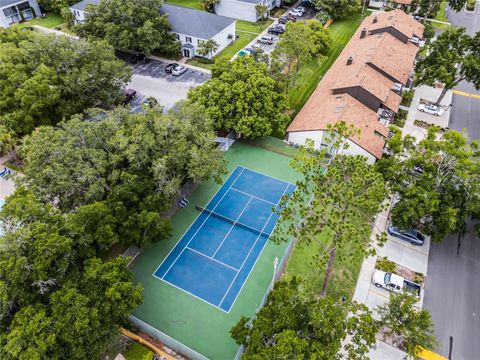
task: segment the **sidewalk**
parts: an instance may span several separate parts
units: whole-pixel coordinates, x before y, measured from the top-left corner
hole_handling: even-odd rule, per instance
[[[4,199],[10,195],[15,191],[15,184],[12,178],[8,179],[0,178],[0,199]],[[0,158],[0,164],[3,169],[3,164],[8,161],[8,156],[4,156]]]

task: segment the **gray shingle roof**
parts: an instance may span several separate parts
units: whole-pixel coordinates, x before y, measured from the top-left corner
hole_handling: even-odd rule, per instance
[[[161,12],[166,14],[171,25],[173,32],[179,33],[203,39],[209,39],[217,34],[236,21],[236,20],[207,12],[179,6],[167,4],[162,4]]]
[[[75,5],[70,6],[70,10],[71,9],[82,11],[85,11],[86,6],[90,4],[96,5],[101,1],[99,0],[83,0],[78,3],[74,4]]]

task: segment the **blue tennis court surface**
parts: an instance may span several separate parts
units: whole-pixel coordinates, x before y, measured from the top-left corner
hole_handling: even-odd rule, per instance
[[[247,278],[254,266],[276,224],[278,216],[272,209],[278,208],[281,197],[286,194],[291,195],[295,188],[294,185],[242,167],[237,167],[210,201],[205,208],[199,208],[200,214],[157,269],[153,275],[180,289],[225,311],[229,312]]]

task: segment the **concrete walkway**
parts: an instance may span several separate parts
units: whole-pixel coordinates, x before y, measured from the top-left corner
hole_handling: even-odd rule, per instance
[[[10,195],[15,191],[15,184],[11,177],[8,179],[0,178],[0,199],[4,199]],[[5,163],[9,160],[8,156],[4,156],[0,158],[0,164],[3,169],[4,163]]]

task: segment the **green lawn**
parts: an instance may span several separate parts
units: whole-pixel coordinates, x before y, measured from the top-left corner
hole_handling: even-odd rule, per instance
[[[241,20],[237,20],[236,25],[236,30],[253,32],[257,34],[259,34],[273,23],[273,21],[268,19],[262,23],[257,22],[257,23]]]
[[[437,20],[441,21],[448,22],[448,19],[447,19],[445,10],[446,6],[446,0],[443,0],[441,3],[440,8],[437,14],[434,19]],[[438,23],[434,22],[430,22],[434,28],[441,29],[445,29],[449,27],[449,25],[445,24]]]
[[[248,33],[242,32],[237,32],[237,36],[240,38],[236,40],[231,44],[214,57],[215,61],[224,59],[228,60],[232,58],[237,52],[243,48],[254,39],[256,35]],[[202,62],[197,59],[191,59],[187,61],[189,64],[205,68],[210,69],[212,68],[213,64],[206,64]]]
[[[300,276],[305,282],[305,290],[309,293],[316,295],[320,294],[323,283],[325,268],[316,268],[315,265],[316,260],[314,255],[319,253],[322,249],[320,244],[327,245],[330,237],[324,233],[319,238],[319,243],[312,243],[308,245],[297,244],[289,260],[285,274],[287,280],[293,276]],[[353,295],[363,259],[364,257],[358,244],[353,242],[345,249],[337,252],[327,289],[327,294],[336,299],[340,299],[345,294],[350,300]]]
[[[20,23],[15,24],[10,27],[15,28],[23,28],[29,26],[37,25],[42,26],[48,28],[53,28],[58,26],[65,22],[64,21],[60,14],[56,13],[48,13],[46,18],[37,18],[27,21]]]
[[[197,0],[166,0],[165,2],[170,4],[182,6],[190,8],[199,9],[201,10],[200,2]]]
[[[295,86],[290,87],[288,99],[290,108],[293,110],[292,119],[303,106],[320,81],[323,76],[334,62],[358,27],[361,21],[359,17],[354,18],[336,21],[330,26],[331,35],[333,39],[333,45],[327,56],[321,59],[313,59],[301,67],[297,77]]]

